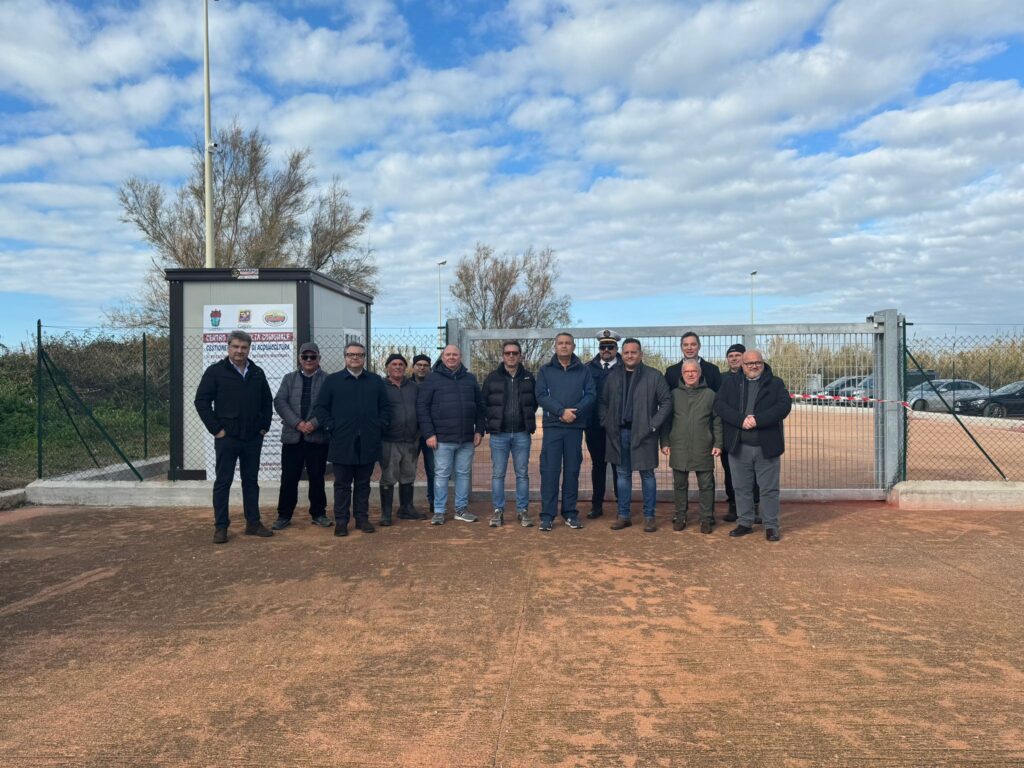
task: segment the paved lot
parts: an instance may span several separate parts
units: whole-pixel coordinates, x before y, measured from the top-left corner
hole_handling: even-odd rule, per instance
[[[621,766],[1024,765],[1024,532],[1017,515],[953,512],[908,515],[879,504],[784,505],[782,543],[669,530],[611,532],[605,520],[576,532],[560,526],[551,533],[448,522],[442,529],[415,522],[342,540],[302,522],[270,541],[241,536],[237,523],[229,545],[214,547],[208,510],[20,509],[0,516],[0,765],[389,766]]]

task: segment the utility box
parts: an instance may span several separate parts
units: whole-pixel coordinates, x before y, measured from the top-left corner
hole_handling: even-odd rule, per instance
[[[206,368],[226,356],[228,334],[234,330],[244,330],[253,337],[249,358],[266,372],[273,396],[285,374],[298,368],[298,348],[307,341],[317,342],[321,353],[321,366],[329,373],[344,367],[344,345],[354,341],[370,346],[372,297],[312,270],[288,268],[256,269],[167,269],[164,274],[169,284],[170,334],[170,454],[169,479],[212,479],[214,466],[213,437],[207,432],[194,407],[195,391]],[[272,426],[265,439],[259,479],[278,480],[280,475],[280,420],[275,411]]]

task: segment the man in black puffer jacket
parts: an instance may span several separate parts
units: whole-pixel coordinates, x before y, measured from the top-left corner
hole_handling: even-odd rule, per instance
[[[485,380],[483,387],[487,430],[490,434],[490,448],[492,463],[492,492],[493,512],[490,525],[496,527],[503,525],[505,501],[505,480],[509,457],[511,453],[516,478],[515,495],[517,518],[523,527],[533,526],[528,513],[529,491],[529,461],[532,435],[536,429],[536,414],[537,406],[534,375],[522,364],[522,351],[519,341],[511,340],[503,343],[502,362]]]
[[[476,379],[461,363],[461,351],[456,345],[448,345],[442,352],[440,360],[433,366],[433,371],[420,386],[417,398],[417,412],[420,430],[430,448],[434,450],[435,464],[435,484],[434,513],[430,523],[437,525],[443,524],[450,476],[455,473],[455,519],[466,522],[476,522],[477,517],[468,510],[470,487],[470,474],[475,447],[480,444],[485,428],[485,410],[481,391]]]

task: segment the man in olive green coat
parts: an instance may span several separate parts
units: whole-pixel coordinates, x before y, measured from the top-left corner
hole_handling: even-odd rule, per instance
[[[673,414],[670,432],[661,434],[662,452],[669,457],[669,464],[672,468],[676,515],[673,520],[673,530],[682,531],[687,523],[689,472],[694,470],[698,482],[700,506],[701,533],[710,534],[715,523],[714,510],[715,483],[714,478],[715,458],[721,455],[723,442],[722,423],[714,409],[715,393],[701,379],[701,369],[698,361],[687,359],[682,364],[682,385],[673,390]]]

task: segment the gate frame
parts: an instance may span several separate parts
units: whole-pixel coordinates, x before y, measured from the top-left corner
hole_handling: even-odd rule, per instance
[[[810,334],[872,334],[873,340],[875,390],[873,396],[882,402],[874,402],[874,463],[875,487],[859,489],[782,489],[781,496],[787,500],[884,500],[890,487],[905,478],[903,462],[906,434],[903,404],[903,341],[905,318],[895,308],[875,311],[860,323],[822,323],[642,326],[617,327],[616,331],[624,337],[680,336],[690,330],[701,336],[740,336],[748,349],[756,348],[758,336]],[[605,328],[595,327],[492,329],[467,329],[456,319],[448,319],[446,326],[448,343],[456,344],[461,349],[463,363],[469,371],[473,369],[472,350],[475,341],[500,341],[510,338],[521,340],[553,339],[557,333],[568,331],[578,338],[597,336]],[[475,500],[489,498],[488,491],[472,491],[471,498]],[[672,495],[671,490],[658,490],[658,500],[669,500]]]

